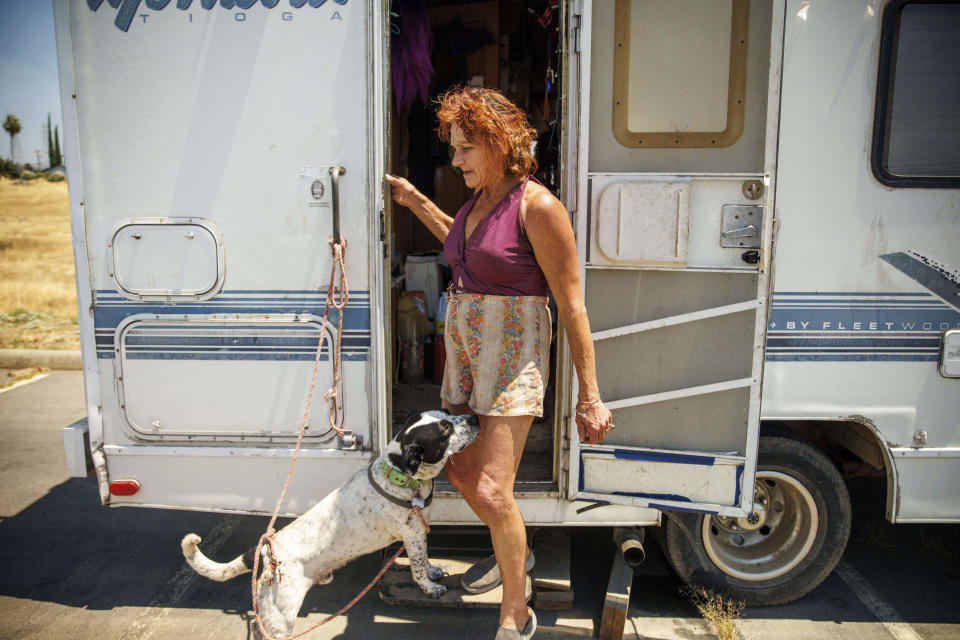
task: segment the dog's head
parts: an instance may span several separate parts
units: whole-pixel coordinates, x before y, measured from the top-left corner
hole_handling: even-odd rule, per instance
[[[391,465],[410,476],[423,479],[428,479],[437,476],[449,456],[460,451],[476,439],[480,432],[478,417],[471,415],[452,415],[445,409],[411,413],[404,425],[397,435],[388,445],[386,451],[388,459]]]

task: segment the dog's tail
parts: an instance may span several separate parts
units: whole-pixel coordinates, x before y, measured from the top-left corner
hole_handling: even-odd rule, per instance
[[[198,574],[215,581],[225,581],[252,570],[252,550],[236,558],[228,563],[217,563],[206,557],[198,548],[201,538],[193,532],[183,538],[181,544],[183,554],[187,562]]]

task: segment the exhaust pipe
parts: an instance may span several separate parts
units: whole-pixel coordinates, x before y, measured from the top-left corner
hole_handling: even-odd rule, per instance
[[[645,529],[640,527],[624,528],[616,527],[613,532],[613,538],[615,543],[622,554],[626,565],[632,568],[636,568],[644,562],[645,558],[645,551],[643,545]]]

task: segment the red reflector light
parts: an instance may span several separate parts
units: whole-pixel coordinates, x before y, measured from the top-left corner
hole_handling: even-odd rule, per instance
[[[140,487],[140,484],[137,480],[129,479],[117,480],[110,483],[109,490],[110,494],[117,496],[130,496],[136,494]]]

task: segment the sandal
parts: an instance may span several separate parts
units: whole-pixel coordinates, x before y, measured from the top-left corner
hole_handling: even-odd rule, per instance
[[[461,586],[464,591],[471,594],[479,594],[487,592],[495,588],[501,584],[501,577],[499,568],[494,554],[471,566],[461,577]],[[528,549],[526,568],[527,573],[534,567],[535,560],[532,550]]]
[[[494,640],[528,640],[532,638],[537,627],[537,622],[535,614],[532,609],[528,609],[529,615],[528,621],[522,630],[508,629],[500,626]]]

